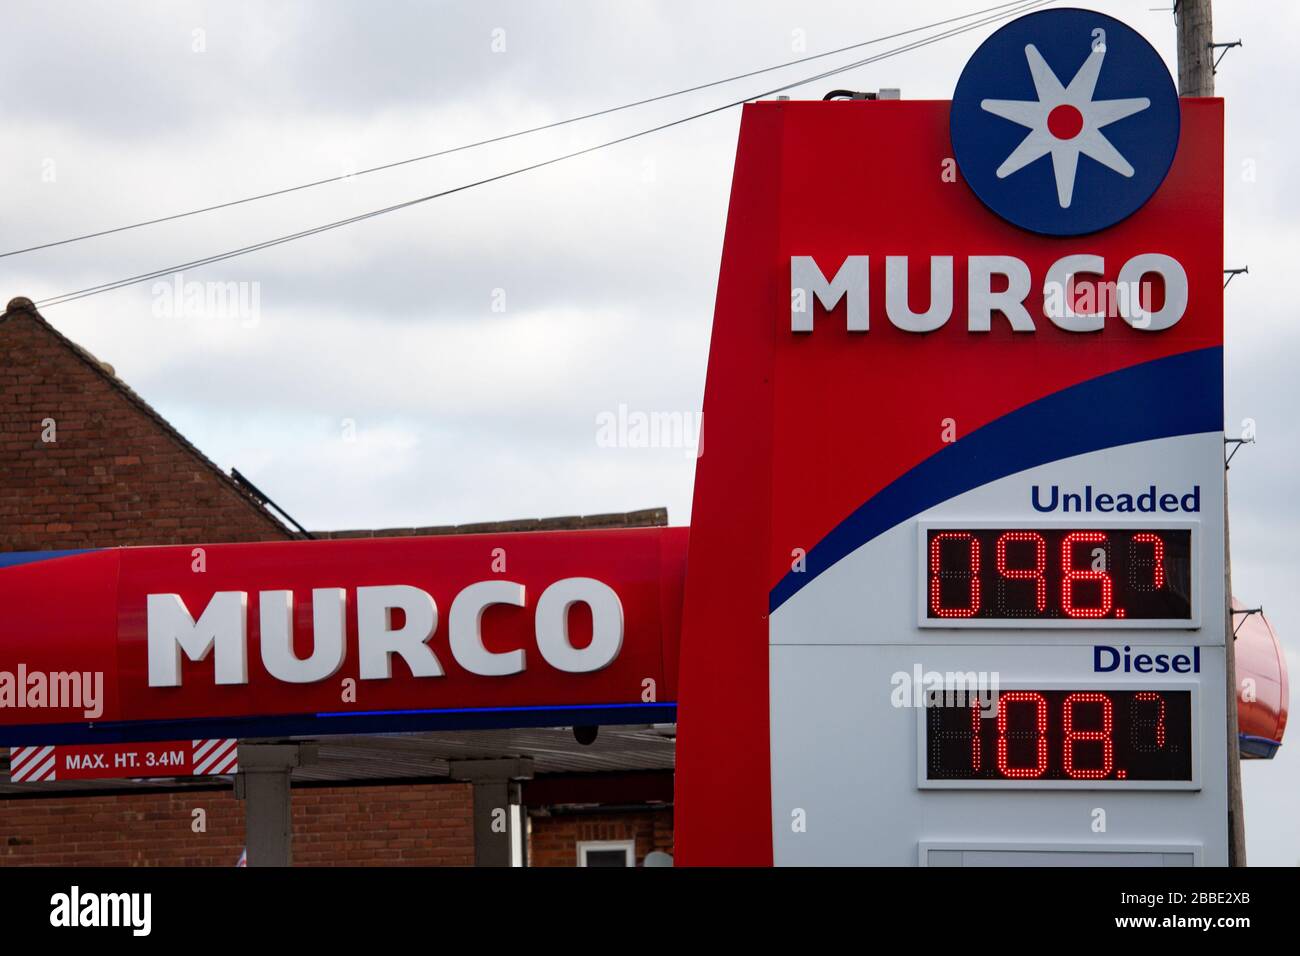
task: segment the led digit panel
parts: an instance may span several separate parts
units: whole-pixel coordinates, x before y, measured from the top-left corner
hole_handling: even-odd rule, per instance
[[[1192,710],[1190,690],[1081,690],[1016,690],[999,693],[995,711],[984,717],[978,702],[928,706],[925,713],[927,779],[954,781],[1075,781],[1083,785],[1100,781],[1192,781]]]
[[[965,620],[996,621],[1091,621],[1099,624],[1121,620],[1192,621],[1192,536],[1190,528],[1048,528],[927,528],[923,556],[926,620],[959,624]]]

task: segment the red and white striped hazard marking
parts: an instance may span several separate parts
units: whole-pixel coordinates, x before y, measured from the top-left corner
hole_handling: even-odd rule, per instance
[[[10,782],[40,782],[57,780],[55,746],[29,746],[10,749]]]
[[[10,749],[10,783],[24,783],[96,779],[130,779],[234,774],[238,772],[238,743],[235,738],[176,741],[79,745],[40,745]]]
[[[238,771],[237,739],[192,740],[192,750],[191,771],[192,775],[210,775],[231,774]]]

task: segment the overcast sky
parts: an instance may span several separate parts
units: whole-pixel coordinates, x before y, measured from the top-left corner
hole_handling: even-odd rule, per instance
[[[44,310],[59,329],[94,352],[224,469],[237,466],[309,528],[412,526],[668,506],[672,523],[688,524],[695,458],[679,449],[607,449],[596,444],[596,416],[619,409],[692,413],[699,409],[739,112],[733,109],[625,145],[187,275],[257,289],[257,315],[160,316],[151,283]],[[6,125],[0,251],[344,173],[747,71],[978,9],[991,0],[870,4],[792,0],[396,3],[9,3],[0,69]],[[1297,576],[1297,325],[1286,284],[1300,255],[1300,191],[1292,157],[1300,137],[1278,92],[1300,87],[1293,46],[1300,6],[1275,0],[1237,0],[1216,5],[1216,39],[1245,41],[1227,54],[1216,82],[1227,103],[1227,266],[1250,265],[1227,291],[1228,426],[1254,419],[1259,443],[1240,452],[1230,472],[1234,590],[1245,603],[1263,604],[1287,645],[1292,675],[1300,675],[1300,592]],[[553,131],[191,219],[0,261],[0,295],[38,299],[177,263],[411,198],[761,92],[821,65],[759,77]],[[1300,863],[1300,742],[1293,740],[1278,759],[1244,767],[1251,863]],[[794,91],[815,99],[832,87],[901,87],[905,98],[949,98],[961,66],[992,26]],[[1174,65],[1176,30],[1166,2],[1092,2],[1133,25]]]

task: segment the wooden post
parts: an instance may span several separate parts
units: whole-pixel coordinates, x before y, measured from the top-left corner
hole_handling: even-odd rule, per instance
[[[1229,866],[1246,866],[1246,857],[1243,800],[1241,782],[1234,627],[1227,499],[1227,477],[1225,464],[1224,527],[1225,609],[1225,648],[1227,760]],[[1175,17],[1178,35],[1178,83],[1180,96],[1208,97],[1214,94],[1212,1],[1208,0],[1175,0]]]
[[[1208,97],[1214,95],[1212,7],[1211,0],[1176,0],[1175,18],[1178,32],[1178,84],[1180,96]]]
[[[1229,866],[1247,866],[1246,855],[1243,796],[1241,778],[1238,715],[1237,682],[1235,664],[1235,624],[1232,609],[1232,589],[1227,498],[1227,469],[1225,464],[1224,513],[1225,589],[1226,603],[1225,665],[1227,700],[1227,728],[1228,746],[1227,751]]]

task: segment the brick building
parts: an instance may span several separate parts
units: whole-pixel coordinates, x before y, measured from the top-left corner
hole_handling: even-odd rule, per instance
[[[591,747],[580,746],[566,727],[525,731],[477,731],[318,740],[319,757],[292,772],[293,861],[298,865],[359,864],[471,865],[475,862],[474,783],[456,777],[456,767],[476,758],[519,758],[536,771],[520,784],[521,859],[544,866],[640,864],[651,850],[672,852],[672,729],[606,728]],[[301,536],[272,516],[257,493],[216,466],[98,359],[51,327],[27,299],[13,299],[0,321],[0,553],[123,546],[290,540]],[[19,864],[120,865],[232,865],[244,846],[244,810],[228,778],[33,784],[8,784],[6,755],[0,787],[0,862]],[[335,538],[664,525],[667,517],[663,508],[640,512],[449,527],[313,532],[314,537]]]

